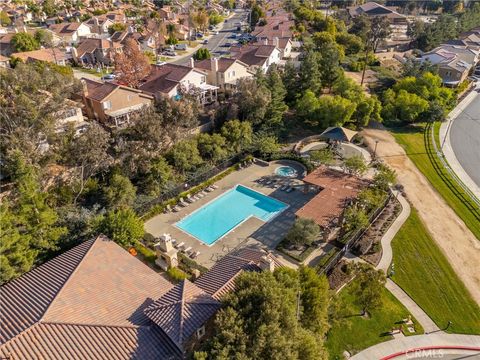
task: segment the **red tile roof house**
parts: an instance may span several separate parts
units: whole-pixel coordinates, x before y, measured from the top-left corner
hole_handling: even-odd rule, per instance
[[[49,49],[43,49],[25,52],[15,53],[11,54],[11,57],[21,59],[24,63],[30,62],[34,62],[38,61],[43,62],[49,62],[57,64],[55,65],[66,66],[69,59],[65,51],[55,48]]]
[[[131,115],[153,104],[153,97],[139,90],[125,86],[107,82],[102,82],[83,78],[82,81],[83,87],[83,91],[81,95],[84,104],[87,117],[97,120],[108,126],[121,127],[129,124]]]
[[[347,205],[357,197],[358,193],[368,185],[367,181],[324,166],[320,166],[305,177],[303,180],[307,185],[306,192],[311,188],[320,192],[296,212],[296,216],[314,220],[324,231],[324,236],[328,237],[329,231],[332,226],[338,226],[341,221],[343,213]]]
[[[207,73],[191,66],[179,65],[168,63],[163,65],[152,65],[152,69],[150,75],[145,78],[143,82],[139,87],[140,90],[157,98],[164,96],[171,98],[175,98],[179,97],[181,88],[188,90],[199,90],[199,103],[206,104],[216,101],[218,87],[207,83]]]
[[[89,38],[81,41],[77,48],[72,48],[72,55],[75,62],[84,65],[99,65],[97,64],[110,65],[113,63],[113,59],[116,53],[121,53],[123,49],[123,45],[117,42],[111,41],[104,39],[99,39]]]
[[[87,241],[41,265],[18,278],[3,285],[0,290],[0,358],[13,360],[28,359],[116,359],[169,360],[185,358],[190,351],[200,344],[205,334],[212,329],[213,317],[221,305],[218,299],[225,293],[233,290],[236,277],[244,271],[272,270],[281,265],[275,257],[258,249],[242,249],[223,258],[206,273],[193,283],[186,280],[174,286],[152,269],[103,235],[95,239]]]

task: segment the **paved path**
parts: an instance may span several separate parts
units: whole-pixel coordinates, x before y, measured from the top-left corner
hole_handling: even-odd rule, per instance
[[[400,287],[390,279],[388,278],[385,286],[407,309],[415,318],[421,325],[424,329],[425,333],[428,333],[441,330],[434,322]]]
[[[350,358],[352,360],[376,360],[384,358],[389,355],[410,350],[421,347],[438,346],[454,346],[473,347],[478,348],[478,351],[470,352],[471,357],[461,357],[465,359],[478,359],[480,356],[480,336],[469,335],[449,334],[439,332],[434,334],[411,336],[402,338],[398,338],[390,341],[381,343],[364,350]],[[404,357],[397,358],[399,359],[416,359],[415,355],[411,352]],[[437,358],[441,358],[443,353],[448,351],[439,351],[431,354],[437,355]],[[430,357],[424,356],[423,359],[432,359],[435,357]],[[462,353],[460,350],[458,353]]]
[[[411,211],[409,203],[407,201],[399,192],[395,191],[394,193],[397,198],[402,206],[402,210],[401,212],[381,239],[382,251],[382,257],[380,261],[376,267],[376,269],[380,269],[387,273],[389,267],[392,261],[393,255],[391,244],[392,240],[403,225],[409,216]]]
[[[448,163],[465,185],[480,199],[480,93],[480,81],[474,90],[467,95],[449,115],[447,121],[442,124],[440,130],[440,143],[444,145],[442,149]]]

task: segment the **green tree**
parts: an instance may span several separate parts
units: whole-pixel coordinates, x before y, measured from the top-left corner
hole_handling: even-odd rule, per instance
[[[120,23],[114,23],[108,27],[108,31],[110,35],[112,35],[116,32],[122,32],[126,30],[127,26],[126,24]]]
[[[350,174],[357,175],[362,175],[366,173],[368,169],[368,166],[365,161],[362,155],[355,155],[350,157],[345,160],[343,166],[346,171]]]
[[[299,80],[297,84],[299,84],[298,90],[302,93],[308,90],[312,91],[316,95],[320,95],[322,88],[320,66],[319,64],[320,60],[320,55],[316,52],[310,51],[306,53],[306,54],[300,66],[299,76]]]
[[[300,281],[301,285],[301,301],[303,309],[301,320],[303,326],[321,337],[325,335],[329,328],[329,323],[328,319],[329,315],[330,295],[330,290],[328,281],[325,276],[319,276],[316,272],[314,268],[310,267],[302,266],[299,270]]]
[[[310,160],[321,164],[329,165],[333,164],[334,160],[334,155],[331,149],[327,148],[322,148],[324,149],[310,151],[309,156],[310,154]]]
[[[248,122],[242,122],[238,120],[232,120],[227,122],[222,126],[221,131],[222,136],[225,138],[228,145],[228,148],[232,149],[236,153],[237,153],[251,145],[253,140],[253,132],[251,124]]]
[[[297,218],[294,223],[292,227],[287,234],[285,239],[287,243],[298,248],[311,245],[320,235],[320,227],[311,219]]]
[[[397,93],[392,89],[388,89],[384,94],[384,103],[382,111],[382,118],[390,124],[399,122],[402,123],[413,123],[419,120],[421,114],[429,109],[429,105],[428,101],[417,95],[408,92],[402,89]]]
[[[203,161],[201,157],[197,146],[197,142],[194,138],[190,140],[185,140],[181,141],[174,146],[170,153],[171,158],[174,166],[179,172],[183,173],[194,170],[195,168],[203,163]]]
[[[51,32],[47,30],[43,29],[40,29],[35,32],[34,37],[37,42],[41,45],[48,48],[49,47],[53,47],[53,36]]]
[[[103,188],[103,195],[106,202],[109,208],[116,209],[130,207],[133,203],[135,199],[136,195],[136,189],[128,178],[120,174],[113,174],[109,182],[108,186]]]
[[[262,85],[254,79],[244,78],[238,80],[237,87],[237,91],[235,94],[231,107],[237,108],[237,115],[240,120],[248,120],[255,127],[259,127],[262,125],[271,101],[271,96],[270,92],[266,86]]]
[[[209,24],[213,26],[215,26],[223,22],[223,16],[222,16],[216,12],[212,12],[209,16]]]
[[[10,203],[4,200],[0,207],[0,219],[2,225],[0,229],[0,283],[4,283],[23,274],[31,269],[37,256],[38,252],[30,246],[31,238],[29,234],[21,234],[20,231],[21,220],[15,214],[10,207]]]
[[[197,355],[214,359],[289,359],[322,360],[326,359],[326,353],[323,348],[322,338],[310,330],[304,327],[297,317],[301,311],[301,305],[298,301],[301,288],[298,272],[290,269],[280,269],[273,273],[266,271],[260,273],[254,272],[245,272],[236,278],[236,291],[228,294],[224,299],[224,309],[219,312],[215,322],[213,336],[206,342],[203,353]]]
[[[194,53],[193,58],[196,60],[200,60],[209,59],[211,58],[211,54],[209,50],[206,48],[201,48]]]
[[[131,208],[124,208],[110,211],[99,221],[98,227],[98,231],[104,234],[114,241],[121,245],[126,246],[133,244],[144,236],[144,230],[143,223]]]
[[[16,53],[17,52],[23,52],[36,50],[40,49],[40,45],[36,39],[31,35],[28,33],[20,32],[15,34],[12,38],[11,43]]]
[[[299,109],[299,115],[310,125],[321,129],[325,129],[329,126],[340,126],[347,122],[349,122],[356,108],[355,104],[349,100],[337,95],[333,96],[326,95],[316,99],[312,91],[307,91],[301,99],[297,103],[297,109]]]
[[[42,4],[42,8],[43,12],[48,16],[46,17],[53,17],[57,15],[57,12],[58,10],[55,3],[55,0],[44,0]]]
[[[344,228],[347,232],[365,228],[368,225],[369,221],[368,217],[364,209],[363,209],[358,206],[354,205],[345,209],[344,216]]]
[[[365,188],[359,193],[357,198],[360,205],[365,209],[367,213],[371,211],[380,207],[386,198],[386,192],[380,189]]]
[[[285,101],[289,104],[294,103],[298,95],[298,72],[291,60],[288,60],[285,65],[284,70],[282,74],[282,81],[285,87],[286,93],[285,97]]]
[[[252,26],[256,25],[260,18],[265,17],[265,13],[261,7],[257,4],[256,4],[252,7],[250,15],[250,23]]]
[[[255,136],[254,142],[254,146],[255,150],[259,153],[261,157],[267,157],[280,151],[280,145],[278,144],[277,137],[275,136],[263,134],[258,134],[260,135]]]
[[[345,50],[345,54],[347,55],[351,55],[356,54],[360,52],[364,49],[364,43],[360,37],[356,35],[342,32],[343,33],[338,33],[335,38],[336,42],[341,45],[342,45]]]
[[[142,178],[141,184],[144,191],[146,193],[153,196],[158,196],[163,193],[174,180],[174,170],[168,163],[164,157],[159,156],[150,162],[150,167],[147,173]]]
[[[355,299],[357,303],[362,309],[361,315],[365,315],[368,311],[382,306],[382,296],[381,296],[386,280],[385,275],[382,270],[377,271],[369,265],[365,264],[357,264],[357,275],[354,284],[353,292],[355,295]]]
[[[383,164],[381,164],[378,169],[375,175],[374,176],[373,180],[375,187],[380,189],[384,191],[387,191],[389,187],[396,184],[396,171]]]
[[[11,24],[11,20],[7,13],[4,11],[0,11],[0,25],[5,27],[10,25]]]
[[[335,43],[326,43],[318,48],[320,55],[319,63],[321,79],[323,85],[330,88],[332,87],[334,83],[343,73],[342,69],[340,67],[340,62],[344,59],[343,49]]]
[[[283,128],[283,116],[289,107],[285,103],[285,99],[287,92],[283,84],[282,79],[275,64],[272,64],[267,71],[266,81],[266,85],[270,92],[270,99],[262,126],[263,129],[277,132]]]
[[[211,135],[207,133],[202,133],[197,136],[198,148],[200,153],[203,158],[214,163],[224,159],[228,156],[228,152],[226,146],[226,139],[221,135],[216,133]]]

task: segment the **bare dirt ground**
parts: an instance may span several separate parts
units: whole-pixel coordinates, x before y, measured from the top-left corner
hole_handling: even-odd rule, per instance
[[[426,226],[458,275],[463,281],[477,303],[480,304],[480,243],[462,221],[433,188],[428,181],[407,156],[404,150],[387,131],[369,129],[362,132],[368,145],[371,146],[375,140],[380,140],[377,149],[377,154],[390,166],[397,171],[398,181],[403,185],[408,198],[419,213]]]

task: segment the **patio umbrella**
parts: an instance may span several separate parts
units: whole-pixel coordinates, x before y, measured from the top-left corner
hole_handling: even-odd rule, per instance
[[[350,130],[343,127],[329,127],[319,136],[333,140],[340,141],[345,141],[350,142],[351,140],[357,133],[356,131]]]

